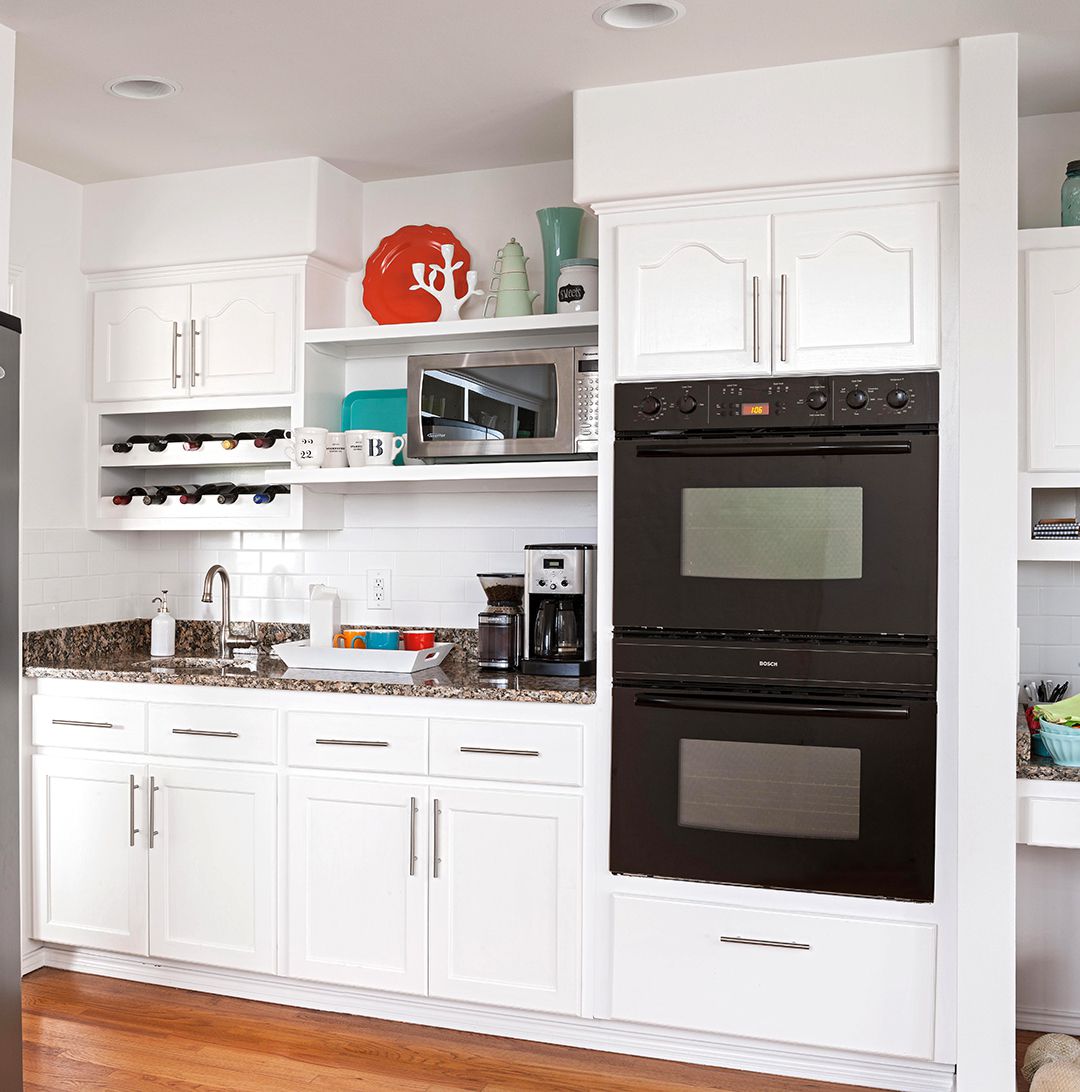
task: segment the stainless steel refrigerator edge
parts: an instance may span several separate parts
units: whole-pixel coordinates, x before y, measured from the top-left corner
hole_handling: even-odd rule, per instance
[[[20,715],[19,532],[19,342],[21,327],[19,319],[0,312],[0,500],[6,517],[0,520],[0,1090],[18,1092],[22,1087],[21,981],[20,868]]]

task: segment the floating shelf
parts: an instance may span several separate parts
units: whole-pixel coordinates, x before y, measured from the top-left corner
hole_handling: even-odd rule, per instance
[[[129,454],[113,452],[111,445],[101,445],[99,465],[103,467],[140,469],[162,467],[174,468],[220,466],[224,467],[266,465],[287,466],[291,460],[285,453],[285,445],[280,441],[271,448],[255,448],[252,441],[241,441],[236,448],[227,451],[217,442],[204,444],[203,448],[196,451],[185,451],[180,444],[170,444],[166,450],[161,452],[151,452],[143,445],[139,445]]]
[[[596,490],[597,462],[593,459],[534,462],[527,461],[350,468],[336,469],[268,471],[267,484],[297,485],[313,492],[340,494],[411,491],[415,492],[532,491]]]
[[[150,506],[141,503],[136,497],[130,505],[120,506],[113,504],[111,497],[100,497],[98,505],[96,529],[109,529],[141,530],[169,528],[203,530],[222,528],[233,529],[248,529],[276,524],[284,526],[290,525],[290,517],[294,514],[291,495],[277,496],[271,504],[256,505],[250,496],[240,496],[234,504],[224,505],[216,503],[216,498],[208,497],[198,504],[181,504],[178,497],[170,497],[163,504]]]
[[[600,321],[597,311],[560,314],[546,314],[516,317],[463,319],[455,321],[363,326],[305,331],[303,337],[304,343],[338,356],[387,355],[406,346],[426,346],[433,349],[446,342],[467,341],[471,344],[542,335],[565,335],[580,332],[594,335]]]

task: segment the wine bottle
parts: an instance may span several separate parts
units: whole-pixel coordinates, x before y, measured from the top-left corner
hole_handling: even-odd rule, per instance
[[[241,440],[253,440],[257,434],[251,432],[239,432],[222,439],[222,446],[227,450],[235,449]]]
[[[206,496],[218,495],[224,492],[230,491],[235,487],[230,483],[211,483],[193,488],[195,492],[182,494],[179,499],[181,504],[197,504]]]
[[[155,437],[140,435],[134,435],[129,437],[126,441],[117,442],[112,444],[112,452],[120,454],[125,454],[130,453],[135,445],[140,444],[149,444]]]
[[[234,485],[229,492],[220,494],[217,499],[219,504],[234,504],[241,495],[252,495],[261,491],[262,487],[253,485]]]
[[[158,436],[148,438],[148,451],[156,453],[164,452],[167,449],[168,441],[165,437]]]
[[[287,434],[286,430],[282,429],[273,429],[264,433],[256,434],[254,438],[254,447],[264,449],[272,448],[278,440],[286,438]]]
[[[112,499],[113,504],[117,506],[122,506],[130,504],[133,498],[137,496],[145,496],[147,491],[144,487],[133,487],[123,494],[114,495]]]
[[[282,494],[288,494],[291,488],[287,485],[269,485],[262,488],[254,494],[253,499],[255,504],[267,504],[272,502],[277,495]]]
[[[163,485],[149,488],[142,502],[147,505],[163,505],[169,497],[187,495],[197,492],[199,487],[194,485]]]

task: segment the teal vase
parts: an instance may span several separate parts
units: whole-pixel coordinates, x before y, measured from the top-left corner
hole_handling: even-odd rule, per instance
[[[537,210],[537,216],[541,230],[543,249],[544,281],[544,313],[551,314],[556,312],[557,298],[557,283],[562,259],[578,257],[579,239],[584,210],[576,207],[554,207]]]

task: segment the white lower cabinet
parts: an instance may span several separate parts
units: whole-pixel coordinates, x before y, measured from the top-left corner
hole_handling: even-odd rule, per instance
[[[270,773],[150,766],[153,830],[150,854],[150,951],[152,955],[223,967],[272,973],[276,970],[276,775]]]
[[[143,817],[145,813],[146,766],[35,754],[33,761],[33,935],[40,940],[139,955],[148,954],[147,880],[148,864]]]
[[[288,811],[288,941],[286,973],[294,977],[415,994],[427,993],[427,891],[426,840],[427,788],[421,785],[296,776],[289,778]]]
[[[581,810],[578,798],[548,794],[432,787],[433,836],[430,890],[430,956],[429,991],[433,996],[571,1014],[579,1010],[581,902]]]

